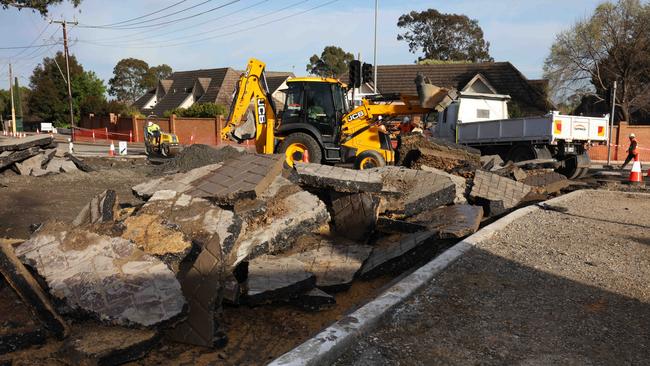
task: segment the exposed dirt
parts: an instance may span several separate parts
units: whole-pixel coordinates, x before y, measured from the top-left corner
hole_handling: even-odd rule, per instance
[[[480,166],[480,153],[478,150],[437,139],[427,138],[420,134],[410,134],[402,137],[400,143],[398,150],[398,164],[410,168],[419,169],[423,165],[443,170],[467,178],[473,177],[473,171]]]
[[[228,145],[218,149],[205,145],[199,144],[195,144],[185,148],[176,156],[163,164],[155,167],[152,171],[153,174],[163,174],[185,172],[202,166],[219,163],[233,157],[241,154],[241,152],[235,148]]]
[[[142,202],[131,194],[131,186],[148,180],[147,176],[152,168],[144,159],[89,159],[83,159],[98,171],[86,173],[80,171],[40,177],[22,176],[0,176],[0,237],[28,238],[30,225],[44,222],[50,219],[57,219],[66,222],[71,222],[92,197],[107,189],[113,189],[118,193],[118,202],[128,204],[137,204]]]
[[[379,329],[364,337],[341,357],[335,365],[606,365],[647,365],[650,352],[650,289],[648,282],[650,273],[650,197],[619,192],[596,191],[557,205],[559,209],[537,211],[513,222],[494,237],[479,244],[438,276],[419,293],[394,310]]]
[[[224,349],[216,350],[164,342],[162,347],[150,353],[145,359],[134,362],[129,365],[198,365],[264,365],[308,339],[332,323],[340,319],[348,312],[360,306],[379,293],[388,282],[389,278],[383,277],[368,281],[356,281],[349,290],[335,295],[337,303],[333,308],[318,312],[307,312],[288,305],[270,305],[251,308],[246,306],[225,308],[223,313],[224,325],[227,329],[228,344]]]

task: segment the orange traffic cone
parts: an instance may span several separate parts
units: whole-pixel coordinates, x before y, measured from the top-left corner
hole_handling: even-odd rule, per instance
[[[109,149],[109,156],[115,156],[115,147],[113,142],[111,139],[111,143]]]
[[[303,157],[302,161],[305,163],[309,163],[309,154],[308,150],[305,150],[303,153]]]
[[[629,182],[631,184],[638,184],[642,182],[643,180],[643,176],[641,168],[641,164],[639,160],[639,155],[637,154],[634,158],[634,159],[631,172],[630,171]]]

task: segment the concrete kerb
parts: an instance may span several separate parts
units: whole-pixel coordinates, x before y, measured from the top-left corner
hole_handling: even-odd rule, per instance
[[[384,316],[393,308],[406,300],[434,278],[439,273],[454,262],[475,245],[490,238],[512,222],[542,208],[532,205],[517,210],[478,231],[447,250],[387,290],[378,297],[362,307],[333,324],[302,344],[271,362],[269,366],[304,366],[330,365],[350,346],[355,342],[357,338],[373,330]],[[546,201],[545,204],[555,204],[573,199],[585,193],[585,190],[580,190]]]

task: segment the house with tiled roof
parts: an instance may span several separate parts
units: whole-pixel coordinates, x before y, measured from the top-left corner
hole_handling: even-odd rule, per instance
[[[216,103],[230,107],[233,92],[237,82],[243,71],[238,71],[231,68],[217,68],[215,69],[206,69],[174,72],[168,79],[160,80],[155,88],[150,90],[144,95],[134,102],[133,106],[146,115],[153,114],[159,116],[163,116],[165,112],[177,108],[187,108],[196,103]],[[290,72],[266,72],[268,87],[277,103],[283,103],[283,93],[279,91],[289,77],[294,75]]]
[[[419,72],[437,86],[455,89],[469,97],[473,96],[487,98],[492,97],[504,99],[508,99],[509,109],[523,115],[542,115],[554,108],[547,94],[548,80],[529,80],[516,68],[509,62],[487,62],[483,63],[459,63],[420,65],[415,64],[399,65],[378,65],[377,80],[378,92],[385,94],[398,93],[416,95],[415,78]],[[371,93],[373,88],[369,85],[363,85],[361,91],[362,95],[366,93]]]

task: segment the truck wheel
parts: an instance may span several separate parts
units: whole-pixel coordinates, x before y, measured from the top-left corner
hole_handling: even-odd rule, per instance
[[[532,146],[526,145],[520,144],[522,145],[516,145],[511,148],[507,155],[506,160],[507,161],[517,162],[531,160],[535,159],[536,157],[535,151],[534,151]]]
[[[356,157],[355,164],[355,168],[359,170],[363,170],[378,167],[382,167],[386,165],[386,161],[381,154],[374,150],[366,150],[361,153]]]
[[[570,156],[569,158],[563,161],[563,166],[557,169],[557,172],[565,176],[569,179],[576,179],[582,172],[582,168],[578,167],[577,156]]]
[[[311,163],[321,163],[322,159],[322,152],[319,144],[313,137],[305,133],[297,132],[289,135],[283,140],[280,146],[280,153],[284,153],[285,157],[285,164],[290,167],[294,167],[294,162],[302,162],[306,160]],[[305,155],[307,155],[307,159],[305,159]]]

